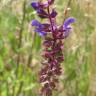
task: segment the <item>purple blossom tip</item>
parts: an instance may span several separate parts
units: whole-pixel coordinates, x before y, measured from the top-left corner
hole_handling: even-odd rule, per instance
[[[37,10],[39,6],[38,2],[32,2],[31,5],[35,10]]]
[[[52,18],[55,18],[57,16],[57,12],[53,9],[51,15]]]
[[[34,26],[39,26],[40,24],[41,23],[37,20],[32,20],[32,21],[31,25]]]
[[[46,26],[44,27],[49,26],[45,24],[41,24],[38,20],[32,20],[32,26],[33,26],[37,27],[35,28],[35,32],[36,32],[41,36],[45,36],[46,34],[47,33],[43,31],[44,25]]]
[[[70,24],[75,22],[76,21],[75,18],[71,17],[70,17],[66,19],[63,26],[65,28],[67,28]]]

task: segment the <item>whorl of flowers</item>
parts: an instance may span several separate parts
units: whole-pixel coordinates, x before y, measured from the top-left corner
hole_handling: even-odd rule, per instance
[[[42,23],[44,24],[41,23],[37,20],[32,20],[32,26],[35,26],[35,30],[34,31],[38,33],[41,37],[44,37],[43,46],[44,46],[43,55],[42,55],[45,61],[43,62],[42,63],[42,67],[39,73],[40,80],[41,86],[42,84],[41,92],[40,96],[52,96],[52,91],[56,89],[58,82],[58,76],[60,76],[62,72],[61,69],[62,69],[60,65],[64,60],[63,51],[62,53],[63,49],[63,39],[64,39],[69,35],[71,27],[69,25],[72,23],[74,23],[75,19],[71,17],[67,18],[61,26],[58,26],[56,23],[56,19],[57,13],[54,8],[50,7],[54,2],[54,0],[47,0],[47,1],[42,3],[40,2],[32,2],[31,5],[36,11],[39,17],[43,19],[47,19],[50,21],[47,23]]]

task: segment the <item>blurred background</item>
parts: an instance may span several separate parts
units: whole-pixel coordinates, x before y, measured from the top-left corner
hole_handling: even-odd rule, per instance
[[[44,21],[38,17],[35,12],[30,5],[33,0],[0,0],[0,96],[38,96],[38,93],[40,86],[38,82],[38,71],[40,70],[42,59],[41,55],[43,47],[42,48],[42,43],[43,39],[34,32],[32,26],[31,28],[31,23],[32,19],[37,19],[42,22]],[[58,92],[54,92],[53,96],[96,96],[96,0],[55,0],[54,8],[58,11],[57,22],[58,24],[62,24],[64,19],[70,16],[76,18],[76,23],[72,25],[73,29],[68,38],[64,40],[64,54],[65,60],[62,64],[63,71],[62,74],[63,75],[59,77],[60,83],[58,87],[59,88]]]

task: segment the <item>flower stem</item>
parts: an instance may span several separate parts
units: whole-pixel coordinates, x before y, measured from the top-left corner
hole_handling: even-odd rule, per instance
[[[51,32],[54,32],[53,24],[52,23],[52,19],[50,15],[50,11],[49,6],[47,9],[48,13],[51,26]]]

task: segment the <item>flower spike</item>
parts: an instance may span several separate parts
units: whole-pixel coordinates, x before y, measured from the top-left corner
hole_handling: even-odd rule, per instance
[[[55,9],[50,9],[53,7],[49,7],[54,3],[54,0],[48,0],[44,3],[40,2],[35,2],[31,3],[31,5],[35,10],[36,11],[38,16],[43,19],[49,19],[46,21],[50,21],[46,23],[41,23],[37,20],[32,20],[32,24],[31,25],[35,27],[34,30],[34,32],[38,33],[41,37],[45,37],[44,38],[43,44],[44,48],[42,55],[43,59],[44,57],[44,62],[42,62],[42,66],[43,66],[40,71],[39,74],[39,80],[42,86],[41,90],[40,91],[40,96],[52,96],[53,90],[57,89],[57,85],[59,81],[59,77],[62,73],[62,69],[61,64],[64,60],[63,49],[64,44],[63,43],[63,39],[64,39],[69,36],[71,30],[69,29],[71,29],[70,24],[71,24],[75,22],[75,19],[72,17],[70,17],[65,20],[63,25],[59,26],[56,24],[56,20],[57,12],[56,13]]]

